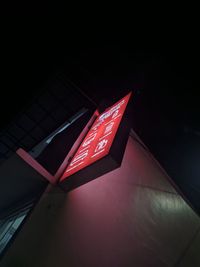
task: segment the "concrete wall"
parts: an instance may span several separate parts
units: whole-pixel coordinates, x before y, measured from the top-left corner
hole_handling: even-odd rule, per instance
[[[51,188],[45,193],[0,264],[0,267],[68,267],[134,267],[164,267],[168,266],[189,267],[200,267],[200,219],[190,208],[169,182],[166,175],[153,158],[139,143],[130,137],[126,149],[121,167],[66,194],[58,188]]]
[[[0,219],[3,219],[11,213],[31,202],[37,199],[42,193],[48,185],[48,181],[44,178],[42,174],[35,169],[25,161],[17,154],[15,154],[4,162],[0,167]]]

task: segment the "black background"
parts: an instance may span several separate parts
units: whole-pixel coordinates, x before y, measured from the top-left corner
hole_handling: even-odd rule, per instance
[[[79,22],[79,26],[74,26],[74,20],[69,22],[60,22],[57,26],[55,17],[43,19],[42,23],[35,18],[31,21],[26,17],[20,22],[14,20],[9,24],[5,22],[2,34],[1,65],[0,127],[2,129],[14,118],[16,114],[29,104],[40,91],[47,80],[57,71],[62,70],[76,84],[98,105],[103,98],[115,100],[130,89],[135,93],[135,101],[133,105],[134,117],[132,124],[134,129],[180,187],[196,208],[200,210],[200,126],[199,119],[200,115],[199,94],[199,62],[200,56],[198,38],[195,28],[186,24],[173,25],[170,29],[157,24],[158,30],[154,32],[154,26],[141,28],[140,23],[131,22],[128,27],[105,27],[107,31],[93,25],[93,20],[86,26]]]

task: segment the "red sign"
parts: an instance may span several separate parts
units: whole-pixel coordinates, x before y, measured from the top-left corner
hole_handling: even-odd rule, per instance
[[[64,173],[60,180],[61,181],[84,168],[90,165],[100,159],[106,156],[109,152],[116,134],[127,105],[131,95],[131,92],[123,98],[112,106],[106,109],[103,113],[98,116],[80,146]]]

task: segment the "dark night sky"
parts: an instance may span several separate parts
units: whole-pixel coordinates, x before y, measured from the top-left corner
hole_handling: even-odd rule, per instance
[[[118,34],[112,38],[109,34],[105,36],[98,34],[91,34],[89,39],[82,31],[81,35],[75,31],[72,35],[67,31],[59,31],[49,28],[36,29],[32,26],[27,29],[13,28],[5,33],[3,44],[1,65],[2,65],[2,77],[0,111],[1,129],[21,110],[28,104],[41,89],[46,80],[59,69],[65,70],[70,79],[74,82],[97,103],[103,98],[116,98],[128,89],[135,91],[134,116],[133,127],[153,153],[172,177],[182,188],[187,196],[195,195],[192,201],[196,203],[196,208],[200,210],[200,163],[200,138],[199,71],[200,53],[196,40],[185,35],[181,37],[167,36],[160,41],[159,34],[155,40],[154,35],[148,34],[141,39],[134,35],[134,31],[127,36]]]
[[[90,34],[81,31],[77,32],[75,29],[70,31],[57,28],[51,24],[34,25],[34,23],[25,28],[23,21],[22,24],[12,25],[2,36],[3,44],[1,62],[2,67],[1,112],[1,124],[8,121],[16,111],[22,108],[27,101],[30,101],[35,94],[40,91],[43,84],[58,68],[63,67],[72,79],[89,93],[94,98],[98,98],[104,96],[113,96],[113,91],[120,90],[126,87],[139,89],[148,105],[155,109],[159,106],[159,113],[167,117],[181,121],[188,127],[192,127],[195,130],[200,130],[199,126],[197,113],[199,112],[198,101],[199,81],[198,77],[199,71],[199,61],[200,57],[199,53],[198,44],[195,39],[184,35],[179,38],[175,35],[162,37],[159,33],[153,35],[141,32],[139,36],[134,31],[127,34],[121,34],[116,31],[112,36],[112,32],[106,34],[90,32]],[[2,106],[4,102],[8,106],[6,116]]]

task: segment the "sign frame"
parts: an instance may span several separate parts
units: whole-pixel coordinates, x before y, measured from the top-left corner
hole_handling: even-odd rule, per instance
[[[67,192],[80,186],[103,175],[108,172],[120,167],[123,157],[130,131],[131,127],[129,116],[130,115],[129,108],[131,103],[132,97],[132,92],[130,92],[130,97],[128,101],[127,105],[123,114],[119,125],[108,154],[87,166],[81,169],[69,176],[59,181],[59,186]],[[100,115],[104,113],[103,111]],[[94,125],[92,123],[91,127]]]

